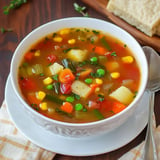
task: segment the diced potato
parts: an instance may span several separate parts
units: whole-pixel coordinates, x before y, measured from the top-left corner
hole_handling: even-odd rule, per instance
[[[74,61],[80,62],[84,61],[87,57],[87,50],[73,49],[71,49],[68,53],[67,55],[69,56],[67,57]]]
[[[91,88],[83,82],[78,80],[77,80],[73,82],[71,88],[72,88],[72,92],[80,96],[80,97],[84,97],[85,98],[90,94],[91,90]]]
[[[134,82],[133,79],[126,79],[122,81],[122,85],[127,86],[125,87],[132,86]]]
[[[107,71],[108,69],[111,73],[112,72],[118,69],[119,68],[119,64],[117,62],[113,61],[112,62],[108,62],[106,63]]]
[[[120,87],[114,91],[109,95],[110,97],[115,99],[124,104],[127,105],[133,100],[134,96],[134,94],[129,90],[131,89],[126,88],[128,87],[122,86]]]
[[[64,67],[61,65],[55,62],[55,63],[50,66],[49,65],[49,69],[52,75],[56,75],[57,74],[61,71],[62,71]]]

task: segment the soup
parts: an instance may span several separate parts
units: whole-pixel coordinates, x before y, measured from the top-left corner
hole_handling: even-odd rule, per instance
[[[140,82],[140,69],[132,52],[128,47],[128,46],[116,38],[108,34],[96,30],[85,28],[65,28],[44,37],[32,45],[25,54],[19,67],[18,80],[22,94],[27,103],[35,110],[41,114],[52,119],[65,122],[76,123],[82,123],[91,122],[104,119],[112,116],[124,110],[134,99],[138,91]]]

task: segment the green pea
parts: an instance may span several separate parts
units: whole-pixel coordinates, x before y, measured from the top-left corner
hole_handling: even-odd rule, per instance
[[[51,84],[50,84],[45,87],[49,90],[52,90],[53,89],[53,85]]]
[[[66,101],[69,102],[74,102],[74,97],[69,96],[69,97],[66,98]]]
[[[85,78],[85,82],[88,84],[91,84],[93,80],[91,78],[87,78],[86,80]]]
[[[83,109],[83,105],[79,103],[75,105],[75,110],[78,111],[79,111]]]
[[[90,58],[90,61],[93,63],[95,63],[99,60],[98,59],[97,57],[94,57]]]
[[[97,71],[96,71],[99,77],[103,77],[105,74],[105,70],[103,69],[97,69]]]

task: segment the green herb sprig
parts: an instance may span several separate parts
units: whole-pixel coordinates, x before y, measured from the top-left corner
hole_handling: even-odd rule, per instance
[[[81,14],[85,17],[89,17],[89,15],[86,11],[86,7],[84,5],[83,7],[78,5],[77,3],[72,4],[74,5],[74,9],[79,13]]]
[[[20,7],[22,4],[27,3],[27,0],[11,0],[9,5],[8,6],[4,6],[3,9],[3,13],[6,15],[8,15],[10,11],[10,10]]]
[[[12,28],[8,28],[6,29],[3,27],[0,28],[1,33],[10,32],[14,31],[13,30]]]

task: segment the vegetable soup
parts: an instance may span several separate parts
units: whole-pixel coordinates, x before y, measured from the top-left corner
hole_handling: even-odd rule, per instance
[[[19,67],[18,80],[21,91],[27,103],[35,110],[41,114],[55,120],[73,123],[83,123],[96,121],[110,117],[124,110],[134,99],[138,91],[140,82],[140,70],[135,58],[128,46],[116,38],[108,34],[96,30],[85,28],[65,28],[44,37],[31,46],[25,54]]]

